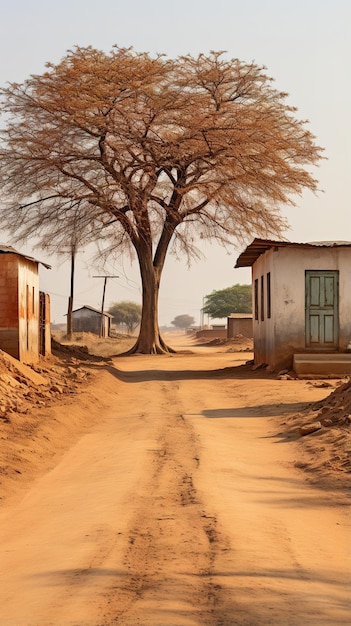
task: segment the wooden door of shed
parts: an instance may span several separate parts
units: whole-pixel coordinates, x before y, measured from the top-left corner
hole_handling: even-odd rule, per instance
[[[339,305],[339,271],[325,271],[307,270],[305,273],[305,291],[306,313],[306,346],[313,349],[324,350],[335,350],[338,345],[339,323],[338,315]]]

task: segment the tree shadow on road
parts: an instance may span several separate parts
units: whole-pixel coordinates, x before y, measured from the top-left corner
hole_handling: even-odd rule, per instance
[[[183,380],[216,379],[220,378],[225,379],[274,379],[274,375],[260,370],[253,371],[251,366],[245,365],[227,367],[215,369],[210,369],[196,370],[198,369],[182,370],[151,369],[143,370],[127,371],[119,369],[115,366],[110,364],[106,364],[105,369],[113,376],[123,382],[132,383],[137,383],[149,381],[176,381]]]

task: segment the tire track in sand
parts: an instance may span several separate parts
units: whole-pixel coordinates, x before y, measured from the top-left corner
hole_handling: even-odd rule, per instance
[[[217,552],[227,549],[225,538],[220,534],[215,516],[205,511],[199,494],[194,486],[194,475],[200,463],[200,453],[198,440],[191,424],[184,419],[178,382],[160,382],[163,399],[162,404],[157,407],[165,417],[159,422],[160,428],[156,436],[157,445],[152,451],[152,461],[149,474],[145,476],[141,492],[136,503],[136,512],[129,531],[128,546],[124,558],[126,575],[111,592],[109,599],[109,610],[105,617],[104,626],[111,620],[111,624],[154,626],[170,623],[170,615],[174,614],[174,625],[197,624],[219,625],[216,608],[220,602],[221,588],[212,577]]]

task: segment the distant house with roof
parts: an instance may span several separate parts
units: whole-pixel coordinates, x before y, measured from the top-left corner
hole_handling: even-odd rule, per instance
[[[39,358],[39,354],[45,355],[51,353],[50,320],[50,297],[39,290],[39,263],[49,270],[50,266],[37,260],[30,256],[20,253],[10,246],[0,245],[0,349],[24,363],[35,363]]]
[[[253,288],[253,322],[254,360],[256,365],[266,364],[276,369],[293,368],[299,373],[318,373],[333,374],[351,372],[351,357],[349,353],[351,345],[351,242],[344,241],[303,243],[254,239],[238,258],[235,267],[251,267]]]
[[[88,332],[96,334],[102,337],[109,337],[111,329],[111,321],[113,316],[105,312],[101,313],[101,310],[96,309],[88,305],[85,305],[72,311],[72,332]]]
[[[252,319],[253,317],[251,313],[232,313],[227,319],[227,338],[233,338],[238,335],[243,335],[244,337],[251,338],[253,337],[253,324]]]

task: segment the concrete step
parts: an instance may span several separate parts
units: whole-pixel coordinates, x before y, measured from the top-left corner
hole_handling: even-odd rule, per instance
[[[302,354],[294,354],[293,361],[293,368],[297,375],[301,375],[340,376],[351,375],[351,353],[304,353]]]

